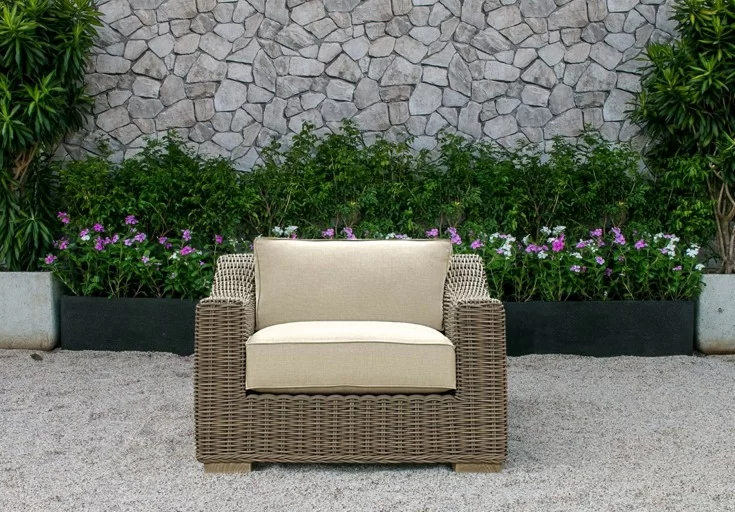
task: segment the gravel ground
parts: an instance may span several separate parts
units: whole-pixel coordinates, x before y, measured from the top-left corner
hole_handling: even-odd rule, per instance
[[[57,351],[43,354],[43,361],[32,360],[30,351],[0,351],[0,511],[268,511],[586,511],[667,511],[708,512],[735,511],[735,357],[615,358],[601,359],[566,356],[530,356],[509,359],[509,458],[502,474],[455,474],[445,465],[259,465],[254,473],[235,475],[205,475],[194,457],[192,378],[193,359],[164,354]]]

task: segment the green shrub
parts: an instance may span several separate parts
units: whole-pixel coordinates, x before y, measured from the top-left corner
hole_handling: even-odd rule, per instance
[[[241,190],[239,175],[225,159],[208,159],[193,155],[175,135],[169,134],[160,141],[151,140],[140,154],[117,165],[105,157],[91,157],[68,165],[60,171],[62,194],[66,208],[76,228],[83,229],[97,223],[112,227],[117,226],[130,214],[140,219],[139,229],[152,237],[179,236],[181,230],[187,229],[208,240],[216,234],[231,238],[237,235],[242,220],[250,209]]]
[[[665,173],[668,168],[677,176],[670,181],[679,182],[682,171],[678,164],[668,165],[672,156],[703,158],[707,161],[696,165],[706,181],[709,197],[714,203],[714,230],[708,237],[716,239],[723,272],[735,272],[735,139],[735,90],[732,86],[735,69],[735,3],[727,0],[680,0],[675,2],[673,19],[677,20],[680,39],[671,43],[657,43],[649,45],[646,52],[649,62],[642,78],[642,90],[638,96],[632,119],[640,124],[655,143],[652,153],[653,165]],[[693,169],[691,161],[680,165]],[[702,194],[698,199],[705,203],[707,195]]]
[[[0,8],[0,267],[12,270],[33,270],[38,268],[38,257],[49,247],[52,240],[53,200],[53,175],[48,167],[47,158],[53,154],[59,141],[68,133],[81,127],[86,107],[92,102],[84,92],[84,70],[96,33],[95,27],[101,25],[92,0],[1,0]]]

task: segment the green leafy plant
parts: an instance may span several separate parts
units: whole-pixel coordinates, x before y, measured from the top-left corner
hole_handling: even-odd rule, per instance
[[[1,0],[0,5],[0,192],[2,199],[0,210],[0,265],[12,270],[31,270],[37,267],[38,255],[44,253],[51,239],[49,219],[52,205],[49,200],[53,185],[46,160],[55,150],[57,144],[66,134],[81,127],[84,113],[90,101],[83,88],[85,64],[94,42],[100,14],[95,10],[93,0]]]
[[[181,229],[189,229],[210,238],[216,234],[229,238],[236,236],[242,219],[251,210],[247,196],[243,194],[240,181],[242,176],[223,158],[209,159],[194,155],[184,145],[182,140],[172,133],[159,140],[149,140],[142,152],[120,164],[112,163],[105,153],[99,157],[91,157],[69,164],[60,171],[60,182],[66,210],[78,230],[97,223],[111,226],[131,214],[140,219],[139,229],[156,238],[163,236],[176,236]]]
[[[735,4],[728,0],[679,0],[674,5],[673,19],[678,23],[679,41],[650,44],[646,53],[649,63],[642,76],[642,88],[631,116],[656,142],[651,157],[663,163],[672,155],[691,157],[703,156],[707,161],[699,167],[706,176],[706,181],[713,208],[717,249],[721,262],[721,271],[728,273],[735,272],[735,140],[735,90],[732,85],[735,74],[735,32],[731,29],[735,21]]]

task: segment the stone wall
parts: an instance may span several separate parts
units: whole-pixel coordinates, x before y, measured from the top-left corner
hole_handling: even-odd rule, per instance
[[[523,141],[542,144],[557,135],[576,136],[586,124],[600,129],[607,139],[628,141],[638,136],[638,129],[625,120],[624,110],[640,86],[638,56],[648,41],[670,37],[676,27],[669,19],[672,0],[99,0],[105,23],[88,74],[88,90],[95,97],[94,114],[86,130],[69,139],[62,150],[73,157],[94,149],[99,136],[107,136],[118,159],[136,153],[146,138],[176,128],[201,154],[230,156],[241,169],[250,167],[269,140],[297,132],[307,120],[323,131],[336,129],[342,119],[350,118],[365,132],[395,140],[412,134],[416,148],[433,148],[440,129],[456,130],[474,138],[491,138],[507,146]]]

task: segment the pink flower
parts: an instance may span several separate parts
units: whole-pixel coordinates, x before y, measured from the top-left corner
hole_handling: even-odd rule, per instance
[[[599,265],[603,265],[605,264],[605,260],[601,256],[597,256],[596,255],[595,260]]]
[[[54,263],[57,259],[57,258],[55,255],[49,254],[45,257],[44,261],[46,265],[50,265]]]
[[[98,223],[95,223],[92,229],[96,232],[104,232],[104,227],[102,224]]]
[[[649,246],[648,245],[643,239],[639,239],[634,245],[634,247],[636,250],[640,250]]]
[[[89,233],[89,229],[83,229],[79,234],[79,236],[82,240],[86,240],[85,241],[90,239]]]
[[[204,266],[205,264],[205,262],[200,260],[199,263],[200,266]]]
[[[158,240],[159,244],[163,245],[166,244],[166,243],[168,239],[167,237],[159,237]]]
[[[591,231],[590,232],[590,236],[595,237],[601,237],[603,233],[603,229],[599,228]]]
[[[222,235],[218,235],[216,234],[214,238],[215,242],[215,244],[219,245],[223,243],[223,237]]]
[[[138,223],[138,222],[134,215],[128,215],[125,219],[125,224],[128,225],[133,225]]]
[[[69,244],[69,240],[65,238],[61,238],[60,240],[54,242],[54,247],[58,248],[60,250],[65,250],[68,248]]]
[[[612,275],[612,269],[610,268],[606,268],[605,273],[605,275],[609,277],[610,276]]]
[[[173,244],[169,242],[164,245],[164,247],[167,249],[171,249],[173,246]]]
[[[583,249],[587,247],[588,246],[588,242],[583,240],[581,240],[576,244],[576,248],[579,249]]]
[[[328,239],[333,239],[335,234],[335,230],[333,228],[329,228],[323,231],[322,232],[322,237]]]
[[[127,246],[131,246],[133,244],[133,240],[131,239],[125,239],[124,241],[124,245]]]
[[[582,267],[581,267],[578,265],[572,265],[569,269],[570,271],[575,273],[579,273],[582,271]]]
[[[186,256],[196,251],[191,247],[187,245],[188,246],[185,246],[179,251],[182,256]]]
[[[484,247],[484,243],[481,240],[477,239],[470,244],[471,249],[476,250],[482,247]]]
[[[428,238],[436,238],[439,236],[439,232],[438,228],[434,228],[430,230],[427,230],[425,233]]]
[[[149,257],[144,255],[144,256],[141,257],[141,261],[145,264],[148,264],[150,260]]]
[[[98,251],[103,251],[105,246],[101,238],[99,237],[98,236],[95,240],[95,244],[94,248]]]
[[[111,240],[112,245],[113,244],[117,242],[120,238],[118,234],[114,234]]]
[[[446,231],[450,236],[450,240],[452,244],[456,245],[460,245],[462,244],[462,240],[460,236],[458,234],[456,228],[452,227],[448,227]]]
[[[682,270],[682,266],[680,265],[673,267],[672,271],[680,271]]]
[[[70,220],[68,213],[64,212],[59,212],[58,211],[57,216],[62,224],[69,224]]]
[[[191,240],[191,231],[187,229],[183,230],[182,231],[182,239],[185,241],[187,241]]]
[[[560,236],[552,241],[552,251],[557,253],[562,251],[564,248],[565,242],[565,238],[564,234],[561,234]]]
[[[146,240],[146,234],[144,233],[137,233],[133,239],[135,241],[141,243]]]
[[[611,230],[615,236],[614,243],[620,245],[624,245],[626,244],[626,240],[624,236],[622,234],[620,229],[616,227],[612,227]]]

